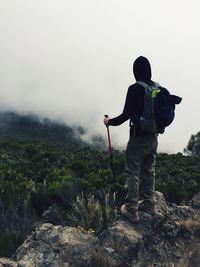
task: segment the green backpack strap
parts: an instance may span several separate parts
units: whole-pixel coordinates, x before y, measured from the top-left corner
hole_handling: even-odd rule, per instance
[[[151,84],[153,85],[148,85],[148,84],[142,81],[137,81],[136,83],[140,85],[146,89],[147,89],[151,92],[148,93],[150,93],[152,98],[155,98],[160,91],[159,86],[161,86],[157,83]]]
[[[148,84],[142,81],[137,81],[136,83],[140,85],[145,88],[148,88]]]

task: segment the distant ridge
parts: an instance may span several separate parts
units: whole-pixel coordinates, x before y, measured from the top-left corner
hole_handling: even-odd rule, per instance
[[[11,141],[23,143],[38,143],[52,145],[56,145],[63,149],[70,148],[70,150],[74,148],[79,148],[88,145],[86,142],[82,141],[80,136],[84,131],[81,127],[74,129],[64,124],[46,119],[40,120],[37,116],[31,115],[21,115],[14,112],[0,112],[0,141]]]

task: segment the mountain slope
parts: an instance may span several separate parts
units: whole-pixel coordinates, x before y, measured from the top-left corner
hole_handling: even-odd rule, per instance
[[[54,122],[50,120],[46,119],[42,121],[35,116],[29,115],[20,115],[16,113],[12,112],[2,112],[0,115],[0,139],[2,140],[26,143],[32,143],[49,144],[58,146],[58,147],[71,150],[77,148],[75,149],[88,145],[81,140],[80,136],[83,131],[83,129],[78,128],[74,129],[58,122]]]

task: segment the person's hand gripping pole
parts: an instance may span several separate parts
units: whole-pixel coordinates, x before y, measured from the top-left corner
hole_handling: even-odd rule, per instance
[[[109,152],[110,157],[112,160],[112,150],[111,141],[109,127],[108,123],[110,118],[109,117],[108,115],[104,115],[104,124],[106,125],[108,138]]]

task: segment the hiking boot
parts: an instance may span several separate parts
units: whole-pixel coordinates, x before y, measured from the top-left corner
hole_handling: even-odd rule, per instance
[[[124,203],[121,207],[120,212],[121,210],[121,215],[125,217],[131,222],[134,224],[138,223],[139,221],[139,217],[138,212],[137,210],[133,210],[133,211],[128,210],[125,204]]]
[[[159,214],[157,210],[154,202],[147,200],[143,200],[143,201],[139,203],[138,209],[139,211],[143,211],[153,216],[159,215],[160,213]]]

